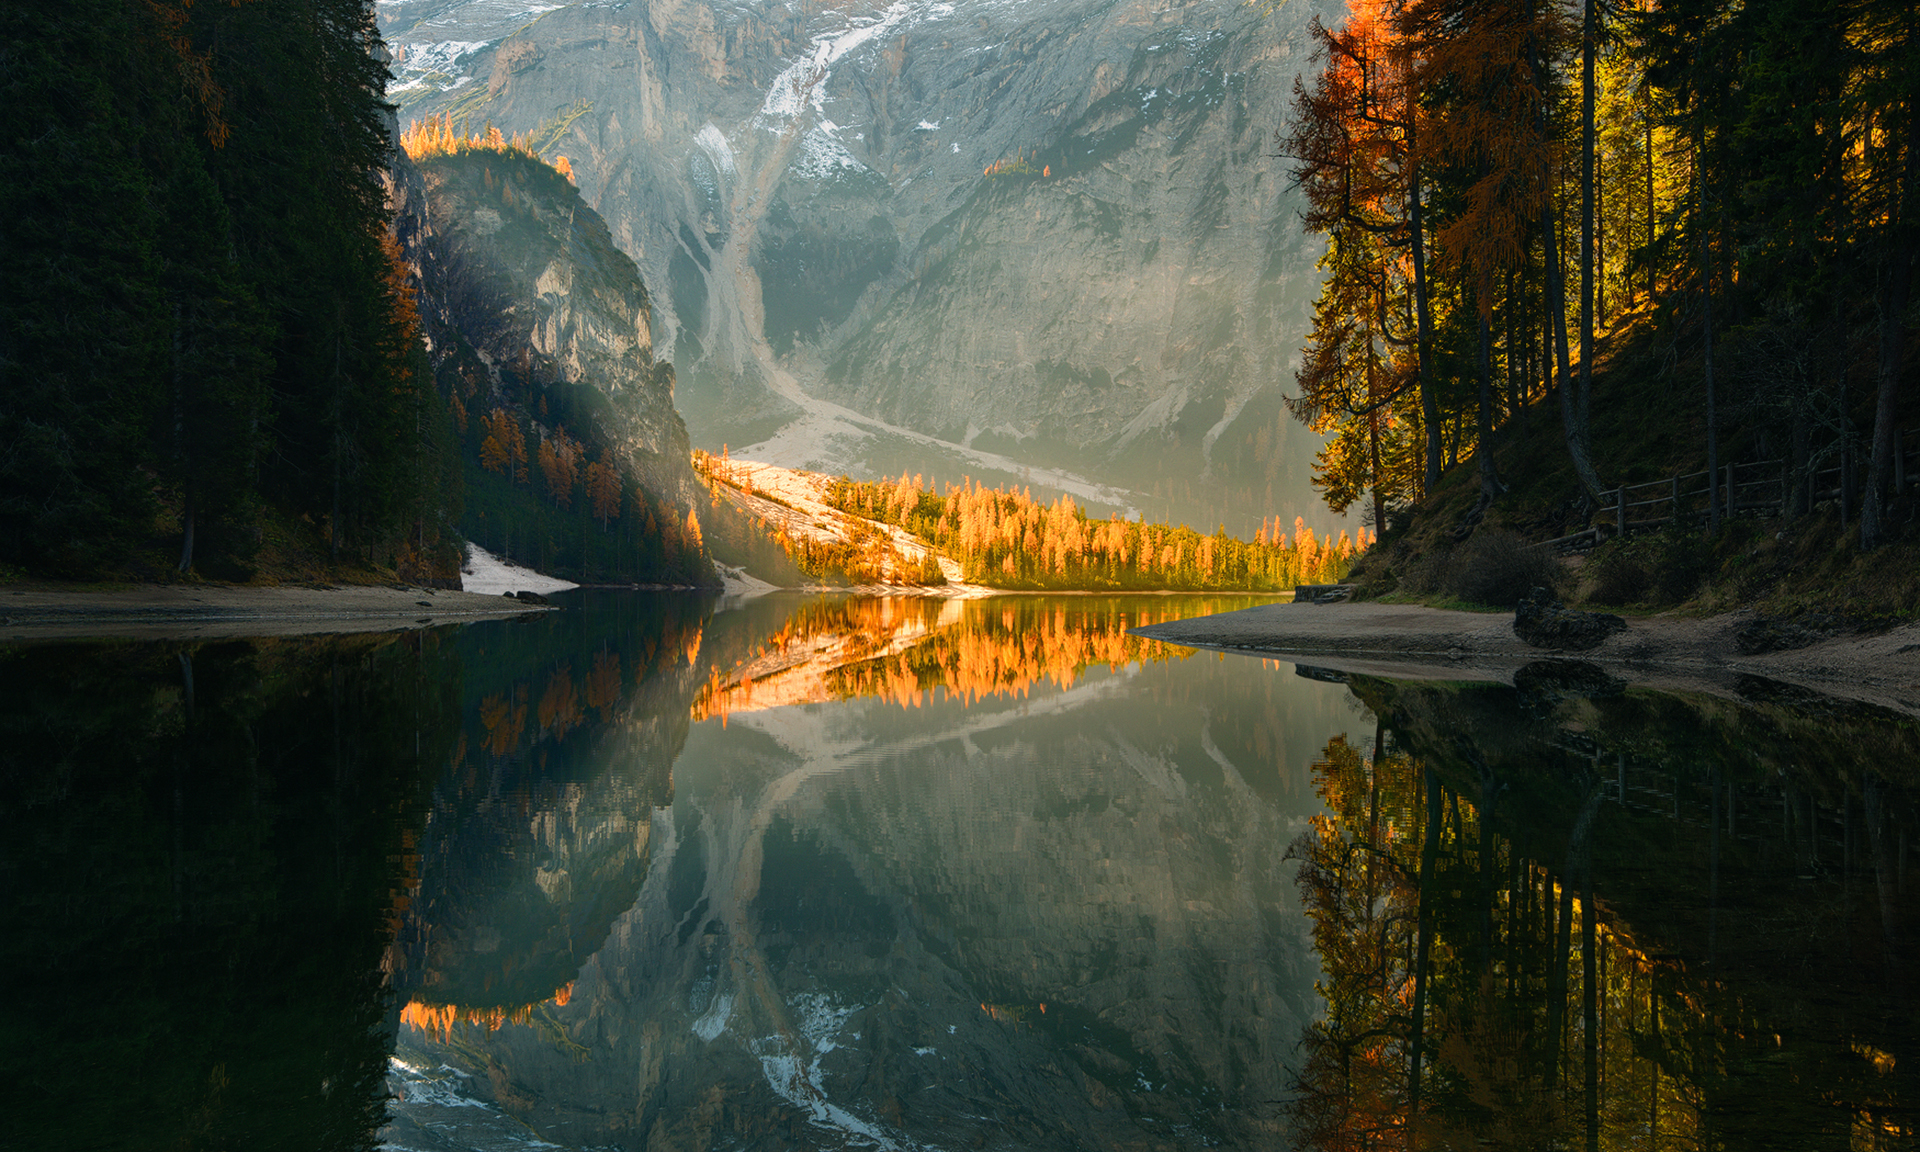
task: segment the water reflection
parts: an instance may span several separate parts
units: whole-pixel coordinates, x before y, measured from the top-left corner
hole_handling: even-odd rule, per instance
[[[0,984],[7,992],[0,1046],[8,1103],[0,1120],[0,1143],[11,1148],[350,1148],[367,1146],[383,1116],[390,1033],[380,967],[402,905],[402,859],[423,815],[427,786],[456,738],[458,666],[435,635],[205,645],[70,645],[0,652]]]
[[[1538,664],[1508,686],[1396,684],[1164,646],[1126,633],[1153,620],[1241,606],[1233,598],[1024,597],[965,602],[768,597],[721,613],[698,598],[582,594],[567,614],[397,636],[188,644],[68,644],[0,653],[0,968],[15,995],[0,1048],[16,1096],[2,1140],[28,1147],[640,1147],[1459,1147],[1910,1147],[1916,1066],[1908,847],[1920,755],[1914,723],[1748,681],[1739,699],[1644,694],[1579,663]]]
[[[673,806],[655,816],[651,869],[634,902],[566,992],[520,1022],[440,1017],[402,1032],[402,1052],[419,1068],[446,1062],[474,1074],[468,1086],[566,1146],[711,1147],[721,1144],[1094,1147],[1278,1141],[1288,1053],[1316,1010],[1312,966],[1283,848],[1318,806],[1303,771],[1311,750],[1358,716],[1338,688],[1127,637],[1126,627],[1194,606],[1136,597],[1002,600],[944,605],[905,601],[772,602],[712,619],[700,647],[705,673],[674,774]]]
[[[1808,698],[1760,681],[1744,683],[1745,702],[1632,693],[1590,665],[1537,664],[1506,686],[1414,686],[1356,679],[1352,689],[1383,722],[1373,741],[1331,741],[1313,769],[1329,810],[1295,846],[1322,966],[1328,1012],[1309,1030],[1291,1112],[1303,1145],[1316,1148],[1495,1146],[1621,1148],[1904,1148],[1912,1143],[1916,1028],[1910,986],[1906,847],[1920,739],[1912,722]]]

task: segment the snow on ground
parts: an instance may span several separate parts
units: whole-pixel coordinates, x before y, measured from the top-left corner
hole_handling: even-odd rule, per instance
[[[730,598],[749,598],[780,590],[777,586],[753,576],[744,567],[733,567],[714,560],[714,567],[724,585],[724,596]]]
[[[828,475],[733,457],[724,465],[730,485],[720,491],[757,519],[785,529],[792,535],[831,544],[851,539],[854,521],[861,520],[824,503]],[[944,585],[882,584],[853,586],[849,588],[807,585],[802,590],[839,591],[881,596],[917,596],[956,599],[968,599],[1002,594],[1000,589],[964,583],[964,570],[957,561],[936,554],[935,558],[948,582]],[[930,550],[926,543],[900,527],[875,521],[862,521],[866,528],[885,534],[908,564],[917,566]]]
[[[468,542],[469,559],[461,571],[463,591],[494,595],[517,591],[544,593],[577,588],[578,584],[520,567],[493,555],[476,544]]]

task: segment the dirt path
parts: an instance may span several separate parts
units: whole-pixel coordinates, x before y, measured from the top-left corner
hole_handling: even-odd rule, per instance
[[[1537,660],[1557,658],[1588,660],[1629,681],[1651,687],[1730,694],[1741,675],[1759,676],[1920,716],[1920,624],[1909,624],[1878,635],[1836,637],[1802,649],[1742,655],[1734,636],[1753,617],[1743,612],[1698,619],[1667,615],[1629,619],[1627,629],[1590,652],[1557,653],[1530,647],[1512,633],[1512,616],[1374,603],[1316,605],[1289,602],[1134,629],[1137,634],[1173,643],[1303,659],[1293,662],[1401,679],[1510,680],[1515,670]]]
[[[335,587],[220,587],[172,585],[109,591],[15,590],[0,588],[0,643],[91,637],[206,639],[400,630],[470,620],[516,616],[547,609],[495,595],[417,588],[351,586]]]

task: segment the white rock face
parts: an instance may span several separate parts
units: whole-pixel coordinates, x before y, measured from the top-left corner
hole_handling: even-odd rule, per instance
[[[1317,283],[1317,247],[1300,233],[1285,160],[1271,155],[1296,73],[1310,62],[1306,5],[1267,14],[1238,0],[971,0],[788,6],[763,0],[575,3],[517,22],[492,0],[393,0],[379,10],[388,38],[407,51],[397,69],[403,119],[441,110],[529,135],[547,155],[568,155],[584,192],[653,287],[656,352],[679,369],[679,404],[696,444],[780,447],[783,464],[876,474],[910,470],[1052,486],[1046,468],[1119,489],[1111,506],[1243,530],[1263,515],[1316,514],[1307,480],[1314,441],[1281,410]]]

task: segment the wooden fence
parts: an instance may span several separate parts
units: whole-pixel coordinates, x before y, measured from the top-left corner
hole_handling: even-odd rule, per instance
[[[1701,471],[1638,484],[1625,485],[1599,493],[1599,507],[1590,526],[1572,534],[1533,545],[1570,551],[1593,547],[1608,537],[1622,537],[1676,523],[1706,523],[1715,503],[1724,517],[1751,515],[1769,517],[1784,515],[1796,496],[1795,477],[1789,460],[1773,460],[1726,464],[1714,475]],[[1843,523],[1856,513],[1867,462],[1844,455],[1841,462],[1805,476],[1804,508],[1829,500],[1840,502]],[[1892,485],[1896,496],[1920,478],[1920,428],[1896,432]]]

